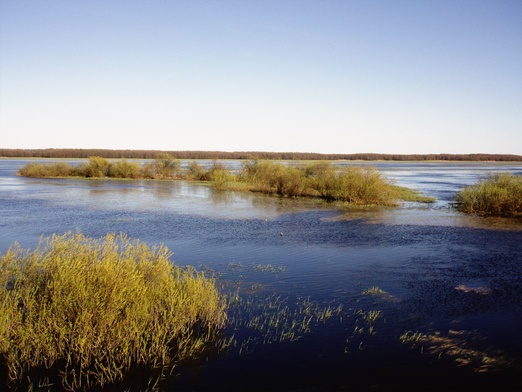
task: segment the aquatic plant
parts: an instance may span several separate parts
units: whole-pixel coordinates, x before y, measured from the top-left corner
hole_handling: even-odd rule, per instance
[[[459,211],[466,213],[487,216],[518,216],[522,215],[522,176],[506,173],[495,173],[488,176],[476,184],[464,188],[456,194],[455,199]]]
[[[425,333],[409,331],[404,332],[400,337],[401,343],[414,347],[421,346],[421,352],[426,354],[449,358],[458,366],[469,366],[476,372],[485,372],[495,370],[502,368],[514,366],[514,360],[506,356],[503,352],[489,348],[488,351],[473,347],[478,346],[483,339],[476,331],[460,331],[450,330],[445,334],[437,331],[430,333]]]
[[[416,190],[409,188],[396,185],[392,185],[396,193],[396,197],[401,200],[406,201],[424,203],[433,203],[436,199],[432,197],[424,195],[420,192]]]
[[[361,292],[361,295],[372,295],[370,296],[378,295],[382,295],[387,294],[387,292],[376,286],[373,286]]]
[[[135,366],[151,368],[168,368],[179,360],[199,354],[215,337],[218,330],[226,326],[225,300],[218,292],[213,280],[189,267],[183,268],[174,265],[170,260],[171,252],[164,246],[151,247],[139,241],[132,241],[125,236],[111,234],[99,239],[92,239],[79,232],[42,239],[34,251],[24,250],[16,243],[0,259],[0,362],[4,363],[5,373],[0,376],[14,386],[24,382],[37,382],[42,376],[42,369],[59,376],[63,387],[72,390],[86,389],[93,386],[104,386],[123,379],[126,373]]]
[[[255,346],[288,343],[298,341],[319,325],[324,324],[330,320],[342,322],[343,307],[341,304],[334,306],[325,306],[308,298],[300,298],[291,300],[280,295],[272,294],[265,296],[258,295],[254,296],[243,296],[237,291],[229,295],[228,315],[229,325],[235,333],[231,336],[220,338],[218,345],[219,350],[238,350],[239,355],[245,354],[254,351]]]
[[[375,325],[377,321],[381,318],[383,314],[382,310],[373,310],[365,311],[361,309],[355,312],[354,314],[357,318],[354,333],[358,333],[360,334],[364,333],[364,328],[366,327],[369,334],[371,335],[375,334]],[[362,321],[362,326],[358,324],[361,319]]]

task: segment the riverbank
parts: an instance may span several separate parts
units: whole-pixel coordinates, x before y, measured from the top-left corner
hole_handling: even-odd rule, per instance
[[[123,158],[132,159],[154,159],[163,154],[167,154],[176,159],[217,159],[222,160],[226,159],[239,160],[252,159],[275,160],[317,160],[372,161],[412,161],[477,162],[522,162],[522,155],[508,154],[392,154],[366,153],[344,154],[329,154],[294,152],[284,152],[238,151],[234,152],[214,151],[186,151],[132,150],[92,149],[0,149],[0,157],[11,158],[67,158],[71,159],[86,158],[93,156],[98,156],[109,159]]]

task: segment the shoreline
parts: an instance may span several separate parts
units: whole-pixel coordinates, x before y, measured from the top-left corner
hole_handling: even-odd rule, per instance
[[[318,161],[322,160],[331,161],[370,161],[375,162],[382,161],[399,162],[403,161],[408,162],[420,161],[467,162],[522,162],[522,155],[512,154],[491,154],[487,153],[455,154],[444,153],[432,154],[400,154],[366,153],[331,154],[307,152],[279,152],[257,151],[236,151],[232,152],[220,151],[184,151],[154,150],[106,149],[69,149],[65,148],[31,149],[0,149],[0,158],[63,158],[70,159],[87,158],[91,156],[98,156],[110,159],[115,158],[138,159],[154,159],[163,154],[169,154],[175,159],[187,159],[246,160],[250,159],[267,160],[298,160],[302,161],[309,160]]]

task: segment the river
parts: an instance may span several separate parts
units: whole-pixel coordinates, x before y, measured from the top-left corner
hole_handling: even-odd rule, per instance
[[[266,196],[259,194],[214,190],[205,184],[180,181],[143,181],[72,179],[35,179],[16,176],[16,170],[28,161],[4,159],[0,160],[0,254],[16,241],[26,248],[34,248],[42,236],[79,230],[90,237],[100,237],[109,232],[123,233],[153,245],[163,243],[173,252],[172,261],[179,265],[193,265],[215,275],[222,290],[238,295],[238,306],[230,311],[234,323],[225,333],[236,340],[236,347],[175,368],[176,376],[162,382],[165,390],[475,390],[519,390],[522,385],[519,372],[522,368],[522,223],[520,219],[484,218],[459,214],[451,205],[455,192],[494,171],[508,171],[522,176],[522,164],[505,163],[371,162],[388,179],[438,199],[433,204],[403,203],[400,207],[345,211],[337,205]],[[258,316],[268,317],[305,306],[317,311],[307,330],[298,332],[295,337],[276,340],[268,326],[257,330],[247,322]],[[407,331],[423,333],[423,345],[402,344],[399,338]],[[325,309],[336,309],[329,317],[316,316]],[[241,164],[236,161],[225,161],[232,169]],[[337,162],[341,165],[361,163]]]

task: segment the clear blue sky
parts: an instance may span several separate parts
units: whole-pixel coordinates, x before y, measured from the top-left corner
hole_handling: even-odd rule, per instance
[[[325,0],[155,1],[111,0],[1,0],[0,5],[0,148],[90,148],[245,151],[292,151],[330,153],[522,153],[522,0],[397,0],[377,1]]]

